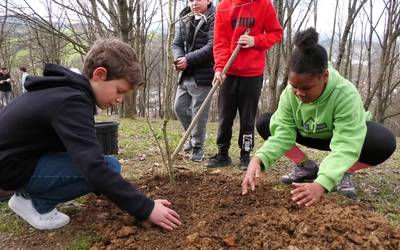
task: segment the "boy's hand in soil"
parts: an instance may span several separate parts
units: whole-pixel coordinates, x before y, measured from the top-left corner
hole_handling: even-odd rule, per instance
[[[250,184],[251,190],[255,191],[256,181],[256,177],[257,179],[260,175],[261,167],[261,161],[259,158],[255,157],[250,161],[250,162],[244,178],[242,184],[242,193],[243,195],[247,193],[248,191],[248,187]]]
[[[168,208],[171,204],[168,200],[160,199],[156,200],[154,200],[155,205],[150,215],[149,220],[151,222],[165,229],[170,231],[176,228],[180,225],[181,225],[180,216],[173,210],[169,208]]]
[[[224,81],[226,77],[226,75],[221,73],[220,71],[216,71],[214,76],[217,80],[217,85],[218,83],[221,87],[222,86]]]
[[[250,48],[255,46],[255,41],[253,36],[245,35],[241,35],[239,39],[238,38],[238,43],[242,45],[242,48]]]
[[[315,181],[314,183],[292,183],[292,187],[294,188],[291,192],[292,196],[292,200],[298,204],[298,205],[302,205],[309,206],[319,201],[322,197],[325,191],[324,187]]]

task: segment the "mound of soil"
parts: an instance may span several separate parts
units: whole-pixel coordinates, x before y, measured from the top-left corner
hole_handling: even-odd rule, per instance
[[[227,248],[240,249],[400,249],[400,229],[391,225],[382,217],[368,210],[364,205],[354,202],[339,205],[330,198],[326,198],[316,205],[308,208],[300,207],[292,202],[288,188],[264,179],[256,191],[244,196],[240,194],[241,190],[241,177],[209,173],[178,174],[175,186],[170,185],[167,177],[145,177],[137,184],[142,190],[154,198],[165,198],[171,201],[175,210],[180,214],[183,225],[170,233],[150,224],[138,224],[132,217],[118,209],[111,203],[106,200],[94,198],[82,212],[76,214],[73,219],[88,226],[99,235],[99,240],[92,246],[91,250],[102,249],[223,249]]]

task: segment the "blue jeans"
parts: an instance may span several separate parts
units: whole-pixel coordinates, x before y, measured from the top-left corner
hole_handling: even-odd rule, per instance
[[[94,187],[88,183],[85,177],[83,177],[79,170],[73,163],[68,153],[63,152],[61,153],[48,154],[41,157],[38,162],[32,176],[23,191],[27,194],[32,201],[33,205],[38,212],[43,214],[49,212],[55,208],[57,204],[68,201],[95,191]],[[107,162],[110,168],[119,173],[121,172],[121,166],[117,159],[111,156],[104,155],[104,158]]]

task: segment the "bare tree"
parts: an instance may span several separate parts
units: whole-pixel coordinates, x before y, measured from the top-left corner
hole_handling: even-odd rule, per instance
[[[275,1],[274,4],[278,18],[281,22],[283,30],[286,34],[286,39],[276,45],[270,50],[270,54],[267,66],[268,73],[270,77],[268,81],[267,88],[263,89],[268,93],[262,93],[263,95],[267,95],[267,98],[260,98],[268,100],[265,106],[266,110],[271,112],[276,110],[279,101],[279,97],[284,88],[286,87],[288,78],[287,64],[289,58],[292,53],[293,42],[292,41],[293,30],[298,31],[307,23],[307,20],[312,14],[313,5],[315,0],[310,0],[305,3],[299,0],[281,0],[279,1]],[[297,9],[301,14],[302,18],[293,20],[293,15]],[[278,84],[278,79],[282,79],[279,85]],[[301,6],[302,3],[305,6]],[[282,65],[286,65],[283,68]]]
[[[333,29],[330,41],[329,47],[329,51],[328,60],[331,60],[332,56],[332,52],[335,38],[335,35],[337,22],[336,20],[338,15],[337,14],[338,12],[339,0],[336,0],[334,15],[333,25]]]
[[[348,10],[346,24],[339,43],[338,52],[336,59],[335,67],[339,70],[345,50],[347,41],[349,34],[350,31],[355,19],[363,6],[367,1],[368,0],[360,0],[361,1],[359,5],[357,5],[358,1],[358,0],[353,0],[351,1],[349,0]]]

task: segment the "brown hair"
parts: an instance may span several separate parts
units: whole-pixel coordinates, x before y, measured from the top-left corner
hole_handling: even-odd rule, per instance
[[[92,76],[95,69],[99,67],[103,67],[107,69],[107,80],[124,79],[128,81],[131,87],[140,86],[143,82],[142,74],[140,69],[140,65],[135,52],[128,44],[123,42],[116,38],[109,38],[107,39],[101,39],[96,41],[90,49],[85,58],[82,74],[90,79]]]

